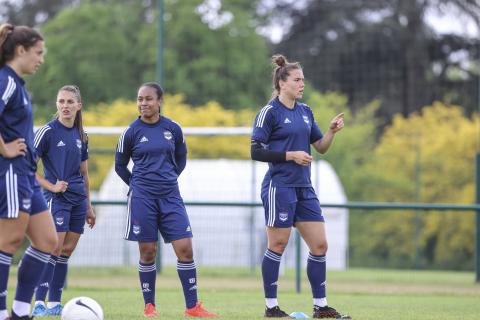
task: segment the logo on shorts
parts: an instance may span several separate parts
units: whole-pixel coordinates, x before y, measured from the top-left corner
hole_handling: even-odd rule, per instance
[[[288,213],[286,212],[280,212],[279,215],[279,219],[283,222],[285,222],[288,218]]]
[[[47,282],[43,282],[45,283],[42,283],[38,286],[43,287],[49,288],[49,283]]]
[[[76,140],[76,144],[79,149],[81,149],[82,145],[82,144],[81,140],[77,139]]]
[[[23,199],[22,201],[22,205],[25,210],[29,210],[31,206],[31,199]]]
[[[136,236],[137,235],[139,234],[141,229],[139,225],[133,225],[133,232]]]
[[[171,140],[173,136],[171,132],[169,131],[164,131],[164,135],[165,139],[170,140]]]
[[[56,217],[55,220],[57,225],[59,225],[59,226],[63,225],[64,221],[64,218],[62,217]]]
[[[186,232],[191,232],[191,226],[189,226],[186,228]]]
[[[303,119],[305,123],[309,124],[309,120],[308,116],[303,115]]]

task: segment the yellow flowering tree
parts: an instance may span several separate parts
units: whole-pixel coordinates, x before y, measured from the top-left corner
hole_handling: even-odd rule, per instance
[[[363,187],[362,198],[372,201],[379,201],[441,203],[474,203],[474,160],[478,138],[479,119],[477,115],[467,118],[459,106],[448,106],[436,101],[432,106],[425,107],[421,113],[416,113],[407,118],[398,115],[393,119],[393,123],[385,131],[369,162],[360,168],[362,177],[359,181]],[[388,212],[366,213],[352,227],[362,229],[351,239],[354,246],[353,262],[366,256],[375,257],[370,261],[372,265],[413,266],[415,255],[415,220],[419,221],[420,229],[417,241],[421,254],[421,263],[430,267],[445,268],[468,269],[473,268],[474,250],[474,213],[430,212],[409,212],[396,213]]]

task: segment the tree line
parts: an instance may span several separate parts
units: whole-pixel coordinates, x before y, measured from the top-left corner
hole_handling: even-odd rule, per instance
[[[346,111],[347,128],[336,138],[335,146],[325,157],[335,168],[351,201],[404,201],[472,203],[474,199],[473,163],[479,118],[475,111],[478,106],[479,39],[455,34],[438,34],[425,22],[428,9],[451,10],[467,16],[479,26],[479,3],[468,0],[370,0],[348,1],[306,0],[295,6],[292,1],[230,0],[217,1],[199,0],[165,0],[163,18],[165,24],[164,53],[164,87],[167,93],[164,112],[185,126],[249,126],[256,112],[269,99],[271,91],[269,56],[276,51],[302,62],[309,86],[303,99],[313,108],[321,129],[338,111]],[[21,24],[36,24],[46,36],[47,49],[46,63],[28,83],[39,116],[52,113],[56,91],[67,82],[80,85],[86,108],[85,125],[122,125],[135,114],[134,99],[138,84],[154,79],[157,54],[157,1],[69,0],[0,1],[0,15],[2,19]],[[398,214],[352,211],[350,217],[350,262],[352,266],[412,267],[416,259],[412,238],[416,237],[422,267],[470,270],[473,266],[473,214],[403,212]],[[189,138],[190,157],[203,158],[227,157],[248,159],[248,137],[233,141],[220,137],[206,149],[204,138]],[[111,155],[97,155],[91,158],[92,180],[98,185],[112,163]],[[277,23],[284,24],[284,37],[277,43],[258,31]],[[91,137],[91,147],[110,147],[116,143],[116,139]],[[415,236],[415,223],[420,223],[421,231]]]
[[[260,0],[194,0],[188,1],[164,0],[164,86],[167,92],[184,94],[188,103],[198,105],[213,100],[229,108],[260,108],[270,94],[270,75],[269,56],[277,51],[303,63],[307,80],[319,91],[336,91],[346,95],[349,100],[348,106],[354,112],[376,98],[381,102],[376,116],[383,123],[390,123],[395,114],[400,113],[406,116],[437,100],[462,106],[469,114],[478,108],[478,80],[480,72],[480,39],[467,34],[439,33],[427,21],[428,14],[442,15],[446,13],[480,27],[480,3],[473,0],[361,0],[355,1],[307,0],[300,2],[289,0],[270,1]],[[93,104],[131,97],[130,91],[143,81],[156,79],[158,0],[143,1],[83,0],[17,1],[1,0],[0,18],[16,23],[37,24],[46,35],[49,52],[46,58],[47,63],[31,82],[35,102],[41,107],[50,103],[57,86],[68,82],[75,82],[83,88],[86,101]],[[273,25],[282,26],[284,35],[280,42],[274,44],[267,35]]]

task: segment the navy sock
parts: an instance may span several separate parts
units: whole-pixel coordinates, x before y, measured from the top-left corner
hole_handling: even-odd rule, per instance
[[[192,308],[196,305],[198,301],[197,294],[197,286],[196,267],[194,261],[185,262],[177,261],[177,270],[182,286],[185,299],[186,307],[188,309]]]
[[[30,246],[26,251],[20,262],[18,270],[18,282],[15,297],[16,301],[31,303],[32,297],[37,286],[38,285],[44,269],[50,258],[50,254],[41,251]]]
[[[312,254],[310,252],[307,261],[307,275],[311,286],[313,298],[326,298],[326,255],[316,256]]]
[[[0,310],[6,310],[7,287],[8,281],[9,269],[12,262],[12,255],[4,252],[0,251]]]
[[[282,255],[268,249],[267,249],[264,255],[262,263],[262,274],[265,298],[277,298],[277,294],[279,271],[280,263]]]
[[[37,301],[45,301],[48,290],[53,277],[55,266],[58,259],[58,257],[53,255],[51,255],[51,256],[47,265],[46,265],[41,278],[35,294],[36,298],[34,299]]]
[[[61,302],[61,298],[63,290],[65,284],[68,271],[68,264],[69,256],[59,256],[53,271],[53,276],[49,288],[48,294],[48,298],[49,302]]]
[[[141,287],[145,303],[146,304],[151,303],[155,306],[155,296],[156,274],[156,266],[155,262],[153,263],[146,264],[139,262],[138,268]]]

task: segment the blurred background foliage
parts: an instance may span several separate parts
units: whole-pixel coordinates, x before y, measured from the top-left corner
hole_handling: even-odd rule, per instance
[[[480,4],[474,0],[359,0],[355,1],[327,0],[164,0],[164,63],[163,84],[166,94],[162,113],[185,126],[250,126],[257,111],[268,102],[271,94],[271,78],[270,55],[279,52],[302,63],[308,84],[303,101],[310,105],[321,128],[325,129],[333,115],[345,111],[346,128],[336,137],[334,146],[323,158],[334,166],[350,201],[391,201],[449,203],[471,203],[475,202],[474,157],[479,150],[480,64]],[[84,102],[84,120],[86,126],[127,126],[138,114],[134,100],[139,84],[156,79],[158,1],[110,0],[0,0],[0,20],[38,27],[45,36],[48,50],[45,64],[27,83],[35,105],[36,124],[41,125],[53,115],[56,92],[61,85],[73,83],[81,86]],[[406,212],[370,212],[355,210],[350,213],[350,264],[356,266],[473,269],[474,214],[470,213]],[[188,136],[189,158],[249,158],[249,137],[192,137]],[[113,154],[101,152],[90,155],[90,172],[94,188],[98,188],[113,162]],[[90,136],[91,150],[113,150],[118,137]],[[418,234],[414,227],[419,223],[422,227]],[[416,237],[417,249],[413,247],[412,237]]]

